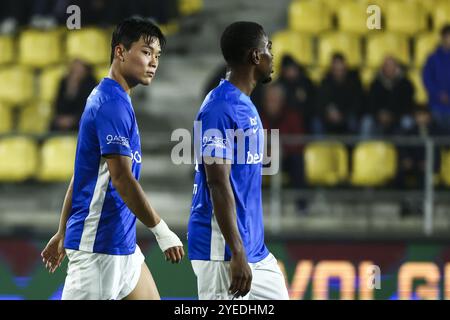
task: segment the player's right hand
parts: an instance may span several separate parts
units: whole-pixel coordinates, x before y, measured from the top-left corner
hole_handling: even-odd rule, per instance
[[[57,233],[49,240],[49,242],[41,253],[43,260],[42,260],[49,272],[53,273],[61,264],[64,259],[65,255],[64,242],[64,235]]]
[[[231,279],[231,284],[229,289],[229,293],[236,297],[242,297],[248,294],[249,290],[250,291],[252,279],[252,272],[247,260],[245,252],[232,255],[230,263]]]

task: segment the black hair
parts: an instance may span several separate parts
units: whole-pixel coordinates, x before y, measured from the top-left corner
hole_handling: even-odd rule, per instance
[[[444,25],[441,29],[441,36],[443,37],[447,35],[448,34],[450,34],[450,24],[448,24]]]
[[[339,60],[343,62],[346,62],[345,56],[340,52],[335,52],[334,54],[333,52],[332,59],[330,59],[334,62],[335,60]]]
[[[224,31],[221,37],[220,43],[223,56],[229,66],[233,66],[243,64],[246,62],[246,56],[251,49],[259,47],[261,39],[265,34],[262,26],[257,23],[253,22],[239,21],[241,22],[235,22],[229,25]]]
[[[144,18],[136,17],[132,17],[124,20],[117,25],[112,35],[111,46],[111,64],[114,58],[114,50],[117,45],[123,44],[126,49],[130,49],[133,42],[139,41],[140,38],[143,37],[146,43],[150,43],[154,37],[158,39],[162,50],[166,43],[165,37],[160,29],[152,20]]]

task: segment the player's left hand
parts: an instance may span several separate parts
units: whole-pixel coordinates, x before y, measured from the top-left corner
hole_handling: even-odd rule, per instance
[[[63,243],[64,243],[64,236],[58,233],[56,233],[50,240],[42,252],[41,251],[42,260],[49,272],[52,273],[60,266],[65,256],[65,251]]]
[[[182,246],[177,246],[167,249],[164,253],[167,261],[171,261],[173,263],[180,263],[184,255],[184,251]]]

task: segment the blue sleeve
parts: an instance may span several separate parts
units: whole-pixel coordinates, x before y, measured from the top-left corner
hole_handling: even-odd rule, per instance
[[[435,62],[434,55],[433,55],[428,58],[428,59],[424,67],[423,72],[423,82],[430,98],[429,100],[431,100],[438,101],[439,97],[439,89],[437,84],[435,80],[434,71],[435,70],[434,66]]]
[[[100,107],[95,118],[95,124],[102,157],[107,154],[117,154],[131,157],[130,140],[133,121],[133,116],[127,105],[121,101],[116,99],[107,102]]]
[[[232,106],[224,102],[215,102],[207,106],[201,112],[198,119],[199,123],[195,124],[201,126],[201,151],[202,157],[212,157],[231,160],[233,159],[234,143],[234,131],[236,128],[236,121]]]

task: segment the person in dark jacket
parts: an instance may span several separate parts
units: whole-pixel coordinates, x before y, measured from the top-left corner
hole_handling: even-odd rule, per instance
[[[428,93],[429,103],[433,117],[440,127],[448,133],[450,133],[450,25],[448,24],[442,28],[441,35],[441,44],[428,58],[423,70],[423,81]]]
[[[61,80],[56,100],[55,111],[55,116],[51,125],[51,131],[77,131],[79,122],[85,106],[86,100],[97,83],[92,70],[91,66],[79,59],[75,59],[71,64],[68,74]]]
[[[320,114],[320,122],[324,132],[328,134],[351,134],[357,132],[357,119],[363,103],[364,94],[358,72],[348,69],[344,56],[339,53],[335,53],[332,58],[331,68],[322,81],[318,93],[318,106]]]
[[[406,76],[398,62],[394,57],[388,56],[384,60],[382,67],[370,86],[368,98],[368,111],[373,118],[374,122],[374,127],[371,133],[375,135],[392,135],[398,133],[399,130],[406,130],[411,126],[414,107],[414,88],[412,83]]]

